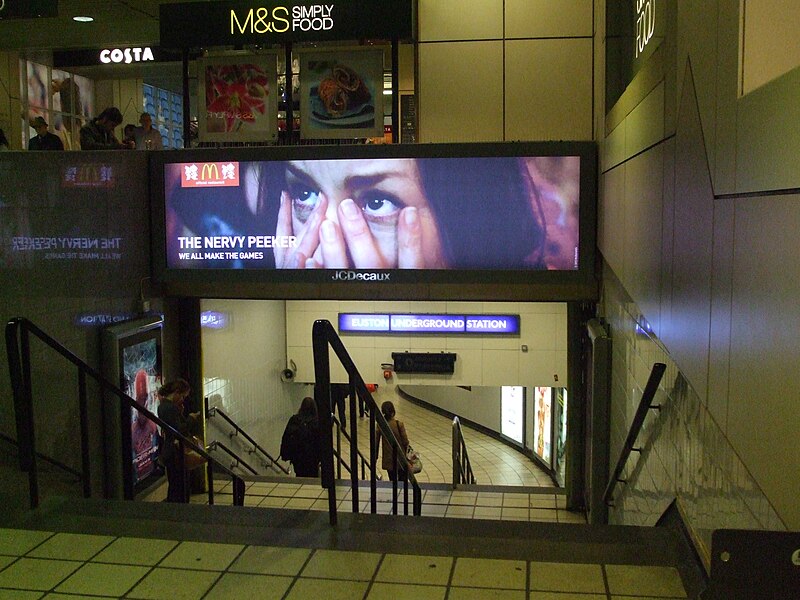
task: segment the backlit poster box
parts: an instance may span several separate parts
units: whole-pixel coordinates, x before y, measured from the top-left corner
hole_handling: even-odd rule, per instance
[[[524,405],[525,395],[523,386],[501,386],[501,434],[522,445],[524,442]]]
[[[246,282],[381,287],[396,284],[495,284],[495,298],[503,299],[504,288],[496,284],[522,286],[563,285],[572,295],[576,285],[592,286],[594,278],[596,160],[594,143],[535,143],[309,146],[207,149],[155,153],[150,157],[154,196],[152,206],[155,277],[164,281]]]
[[[103,364],[104,375],[137,403],[136,404],[157,415],[158,401],[157,391],[163,382],[162,332],[163,320],[159,315],[136,319],[108,326],[102,330]],[[163,473],[157,463],[159,448],[159,433],[157,425],[137,410],[125,407],[117,396],[107,395],[105,414],[105,432],[107,463],[110,480],[119,482],[124,497],[129,498]]]

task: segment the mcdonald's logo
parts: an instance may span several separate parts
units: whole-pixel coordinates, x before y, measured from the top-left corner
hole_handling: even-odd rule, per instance
[[[238,187],[239,183],[239,162],[212,162],[210,163],[184,163],[180,165],[182,172],[182,176],[181,183],[182,187],[205,187],[209,186]]]
[[[206,163],[202,165],[201,180],[203,181],[207,181],[211,180],[215,181],[219,179],[219,169],[215,163]]]

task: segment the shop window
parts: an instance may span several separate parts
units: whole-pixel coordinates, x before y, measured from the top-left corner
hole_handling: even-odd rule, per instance
[[[183,148],[183,96],[167,90],[144,84],[142,92],[143,104],[143,111],[151,115],[154,128],[158,129],[162,136],[163,143],[165,148]]]

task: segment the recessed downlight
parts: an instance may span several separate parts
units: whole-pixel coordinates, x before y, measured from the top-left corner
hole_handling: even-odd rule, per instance
[[[75,16],[74,15],[73,20],[77,22],[86,23],[93,22],[93,17],[87,16]]]

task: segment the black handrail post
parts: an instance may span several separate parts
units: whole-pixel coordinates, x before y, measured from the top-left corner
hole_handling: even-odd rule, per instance
[[[393,467],[395,475],[392,482],[392,514],[397,515],[398,513],[398,480],[397,476],[399,471],[399,465],[397,448],[393,446],[392,451],[393,463]]]
[[[377,458],[378,450],[376,442],[376,421],[375,412],[371,410],[369,415],[370,419],[370,433],[370,456],[371,466],[370,489],[371,493],[370,508],[372,514],[377,513]]]
[[[208,501],[210,506],[214,505],[214,490],[213,467],[211,461],[208,461],[205,466],[206,466],[206,473],[208,484]]]
[[[25,419],[26,436],[24,444],[29,477],[30,503],[32,509],[37,508],[39,504],[39,497],[38,474],[36,460],[33,408],[33,402],[30,351],[30,336],[27,328],[24,323],[20,329],[21,372],[22,378],[23,400]],[[21,449],[24,442],[20,442]]]
[[[327,321],[316,320],[312,329],[312,341],[315,369],[315,401],[317,405],[319,419],[324,441],[321,460],[321,472],[322,486],[328,489],[329,511],[330,525],[336,525],[337,521],[336,504],[336,495],[333,464],[333,448],[331,408],[330,364],[326,331],[326,326],[331,327]]]
[[[79,402],[80,427],[81,447],[81,458],[82,468],[83,490],[84,498],[91,498],[91,478],[90,467],[89,444],[88,410],[87,403],[86,374],[82,369],[78,369]]]
[[[603,503],[608,506],[616,484],[622,481],[621,476],[631,452],[648,412],[651,408],[661,380],[666,368],[665,363],[654,363],[647,383],[643,391],[641,399],[622,449],[614,471],[609,480],[603,496]]]
[[[341,453],[341,424],[333,418],[332,419],[336,426],[336,462],[337,466],[336,471],[336,475],[337,479],[341,479],[341,468],[342,464]]]
[[[453,418],[452,429],[452,439],[451,443],[452,451],[452,488],[455,489],[460,482],[459,478],[460,466],[460,445],[457,433],[458,419],[457,416]]]
[[[404,515],[408,516],[408,482],[409,484],[408,477],[408,471],[404,469],[404,484],[403,488],[404,496],[404,503],[403,501],[404,509]]]
[[[356,397],[355,386],[351,375],[349,382],[350,440],[351,489],[353,513],[359,513],[358,481],[358,457],[357,436]]]
[[[233,506],[244,506],[245,488],[244,480],[238,476],[234,475],[232,479],[233,495]]]
[[[17,439],[19,448],[18,458],[20,470],[26,473],[29,469],[29,454],[26,447],[26,442],[28,438],[27,429],[27,408],[25,404],[25,396],[23,388],[19,335],[20,327],[20,321],[17,317],[7,321],[5,329],[5,337],[12,391]]]

